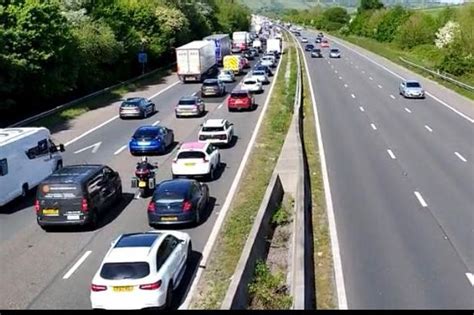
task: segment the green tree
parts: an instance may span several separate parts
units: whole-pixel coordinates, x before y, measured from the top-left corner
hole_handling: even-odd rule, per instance
[[[350,17],[346,9],[345,9],[341,7],[332,7],[324,11],[323,16],[324,16],[326,21],[327,21],[326,25],[326,29],[331,31],[332,30],[336,30],[340,28],[344,25],[349,21]]]
[[[434,42],[435,36],[437,29],[437,24],[435,19],[431,15],[421,12],[415,12],[406,20],[404,24],[400,26],[396,38],[398,42],[399,46],[405,49],[410,49],[418,45],[428,44],[432,44]]]
[[[358,13],[360,13],[364,11],[373,10],[375,10],[383,8],[383,3],[378,0],[360,0],[360,4],[358,8]]]
[[[381,42],[390,42],[394,39],[399,28],[410,16],[410,12],[400,6],[396,6],[388,11],[379,25],[379,26],[375,35],[375,39]]]

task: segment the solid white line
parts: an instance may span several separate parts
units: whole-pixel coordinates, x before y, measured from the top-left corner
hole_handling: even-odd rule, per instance
[[[455,154],[458,158],[464,162],[467,162],[467,158],[466,160],[460,153],[456,152],[455,153]]]
[[[406,111],[409,113],[413,112],[410,110],[411,109],[405,108],[405,112]]]
[[[415,191],[414,193],[418,200],[422,206],[423,207],[427,207],[427,204],[421,195],[418,191]]]
[[[376,65],[380,67],[396,77],[402,80],[405,80],[405,78],[396,73],[384,66],[375,61],[352,48],[338,41],[333,39],[333,41],[338,43],[342,46],[343,46],[352,51]],[[448,108],[454,112],[472,123],[474,123],[474,119],[459,111],[437,97],[427,91],[425,91],[426,95],[430,96],[431,97],[438,102]]]
[[[393,150],[388,149],[387,151],[388,153],[392,159],[396,159],[396,157],[392,151]]]
[[[368,78],[371,80],[373,80],[373,78],[371,77]]]
[[[177,81],[173,83],[162,90],[156,93],[149,98],[150,100],[163,93],[170,89],[176,85],[181,83],[181,81]]]
[[[344,87],[347,88],[349,86],[346,84],[344,84]]]
[[[377,126],[376,128],[375,124],[372,123],[371,126],[373,130],[377,130]]]
[[[198,93],[198,91],[197,91],[193,93],[192,96],[196,96]]]
[[[63,277],[63,279],[68,279],[79,267],[87,258],[92,252],[93,251],[88,251],[84,253],[84,254],[72,267]]]
[[[466,275],[472,287],[473,286],[474,288],[474,274],[470,273],[466,273]]]
[[[425,127],[429,132],[433,132],[433,130],[427,125],[425,125]]]
[[[226,198],[213,227],[202,253],[200,264],[200,267],[204,266],[205,267],[215,243],[219,232],[222,226],[235,194],[237,191],[238,186],[246,165],[255,142],[258,133],[263,121],[264,116],[269,104],[274,87],[278,77],[278,75],[275,75],[259,118],[239,167]],[[202,274],[204,268],[199,268],[191,285],[185,300],[179,309],[188,309]],[[282,62],[279,62],[275,73],[279,74],[279,70]]]
[[[118,155],[119,154],[128,147],[126,146],[128,145],[125,145],[120,148],[115,152],[114,151],[114,155]]]
[[[160,120],[159,120],[155,122],[151,125],[153,126],[157,126],[160,122]]]
[[[353,94],[350,95],[352,96],[350,97],[355,98],[355,95]]]
[[[365,111],[363,107],[361,106],[359,107],[360,111],[364,112]]]
[[[393,99],[395,99],[395,96],[391,94],[390,97]]]
[[[382,88],[382,86],[380,85],[377,86],[380,88]]]
[[[316,128],[320,160],[323,179],[325,199],[327,210],[330,236],[336,287],[338,302],[338,309],[348,309],[348,306],[346,294],[342,264],[336,224],[330,185],[325,154],[323,140],[320,126],[321,122],[319,117],[313,84],[309,84],[315,118],[315,128]],[[303,58],[305,65],[306,74],[308,79],[312,78],[309,71],[308,63],[305,56]]]

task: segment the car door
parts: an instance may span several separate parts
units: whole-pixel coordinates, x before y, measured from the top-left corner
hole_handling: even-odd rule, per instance
[[[114,199],[113,197],[115,196],[117,190],[116,183],[116,173],[111,169],[108,167],[104,167],[103,170],[103,180],[105,189],[104,196],[104,205],[108,205],[111,204]]]
[[[170,279],[172,279],[172,274],[171,269],[172,265],[170,264],[168,259],[171,252],[170,253],[169,246],[169,239],[167,236],[162,242],[159,247],[156,254],[156,270],[159,275],[161,279],[165,284],[169,283]]]
[[[171,235],[167,236],[169,245],[168,246],[170,253],[168,258],[169,262],[172,266],[171,274],[173,279],[175,289],[179,284],[181,280],[183,274],[185,270],[186,262],[186,250],[184,247],[186,244],[175,237]]]

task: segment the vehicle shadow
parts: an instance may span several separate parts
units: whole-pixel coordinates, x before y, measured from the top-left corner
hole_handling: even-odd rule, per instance
[[[34,188],[27,193],[26,197],[23,198],[19,197],[5,205],[1,207],[0,208],[0,214],[5,214],[10,215],[23,210],[31,209],[34,204],[35,197],[36,193],[36,188]]]
[[[219,167],[216,171],[215,174],[215,178],[212,180],[206,177],[204,177],[201,179],[198,180],[204,183],[214,182],[220,179],[226,168],[227,164],[222,162],[221,162]]]
[[[234,135],[233,136],[230,142],[228,142],[230,143],[225,145],[221,145],[220,144],[219,149],[229,149],[233,148],[236,144],[238,140],[238,136]]]

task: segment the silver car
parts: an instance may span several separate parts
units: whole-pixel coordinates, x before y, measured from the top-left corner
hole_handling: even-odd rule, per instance
[[[145,98],[141,97],[136,97],[132,98],[128,98],[124,100],[120,106],[119,111],[119,118],[136,117],[145,118],[152,114],[156,112],[155,104],[149,100]]]
[[[222,70],[219,74],[217,78],[221,81],[227,83],[231,83],[235,81],[235,76],[233,72],[234,71],[228,70]]]
[[[341,53],[339,49],[337,48],[332,48],[331,50],[330,48],[330,52],[329,54],[330,58],[341,58]]]
[[[401,82],[401,83],[399,87],[399,93],[406,98],[425,98],[425,93],[421,85],[418,81],[414,80],[408,80]]]
[[[175,107],[175,113],[177,119],[184,116],[203,116],[205,113],[205,105],[204,101],[200,98],[196,96],[185,96],[180,99]]]
[[[255,78],[256,79],[263,84],[267,84],[270,82],[268,77],[265,71],[263,70],[253,70],[251,73],[251,77]]]

